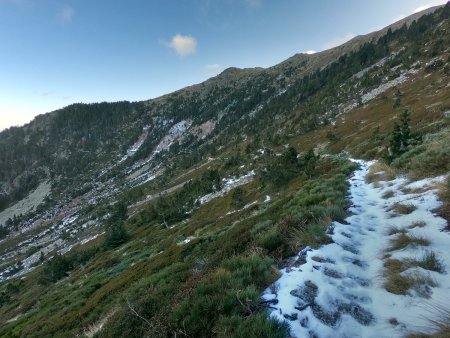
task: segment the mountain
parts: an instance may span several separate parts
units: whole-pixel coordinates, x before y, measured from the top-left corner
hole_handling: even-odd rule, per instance
[[[450,185],[444,176],[450,169],[450,64],[450,4],[420,12],[379,31],[357,37],[340,46],[314,54],[297,54],[272,68],[228,69],[208,80],[149,101],[76,104],[39,116],[25,126],[9,128],[0,134],[0,336],[151,336],[254,336],[285,337],[288,326],[267,317],[267,307],[273,306],[273,299],[263,300],[260,295],[280,276],[279,270],[290,266],[290,259],[307,247],[317,249],[337,240],[329,233],[334,221],[344,223],[351,213],[348,179],[358,166],[348,156],[377,161],[384,166],[375,174],[389,176],[380,185],[397,177],[404,174],[413,180],[439,176],[436,184],[442,203],[438,210],[443,219],[450,219]],[[406,335],[414,329],[390,323]],[[412,286],[402,289],[403,294],[415,294]],[[399,195],[408,193],[393,180]],[[399,266],[396,273],[384,277],[401,279]],[[423,283],[423,288],[439,289]]]

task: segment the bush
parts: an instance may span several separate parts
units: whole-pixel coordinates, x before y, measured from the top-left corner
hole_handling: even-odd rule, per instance
[[[225,316],[220,317],[217,325],[214,331],[217,335],[217,337],[224,337],[246,338],[250,337],[269,338],[283,338],[288,336],[289,332],[289,325],[285,322],[280,322],[274,319],[268,319],[265,311],[245,318],[239,316],[223,317]]]
[[[190,336],[198,337],[209,336],[221,316],[229,317],[238,316],[249,316],[257,312],[259,305],[261,289],[273,280],[274,274],[271,268],[272,260],[255,256],[238,256],[227,260],[214,272],[197,285],[190,296],[174,309],[171,319],[176,329]]]
[[[406,169],[412,171],[415,177],[420,178],[429,177],[433,175],[437,175],[447,173],[450,169],[450,149],[447,144],[450,144],[450,129],[445,129],[437,133],[429,135],[425,138],[423,144],[410,149],[397,158],[393,160],[391,165],[396,168]]]
[[[271,220],[266,220],[268,221],[261,222],[256,224],[251,231],[252,238],[253,237],[255,237],[259,232],[263,230],[267,227],[271,225],[274,222]]]
[[[53,283],[66,276],[68,272],[72,269],[72,265],[71,261],[67,258],[61,255],[57,254],[44,266],[40,280],[40,284],[44,285],[49,283]]]
[[[109,248],[113,248],[117,247],[126,242],[129,237],[123,225],[125,220],[127,219],[127,208],[126,204],[120,202],[115,205],[110,217],[106,222],[105,239],[105,246]]]
[[[123,223],[119,221],[115,222],[109,222],[106,228],[105,239],[105,246],[109,248],[115,248],[121,245],[127,241],[128,237],[128,235],[124,227],[123,228]]]
[[[284,239],[282,235],[279,231],[277,227],[274,227],[271,229],[261,237],[259,241],[259,245],[270,252],[275,251],[276,249],[284,244]]]

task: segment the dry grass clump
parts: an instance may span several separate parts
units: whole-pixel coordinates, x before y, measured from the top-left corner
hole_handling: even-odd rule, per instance
[[[388,292],[395,294],[400,294],[404,295],[413,285],[413,281],[409,278],[400,274],[407,268],[403,262],[397,259],[386,259],[384,262],[384,269],[383,274],[385,278],[384,287]]]
[[[412,229],[418,227],[418,228],[422,228],[426,226],[427,224],[423,221],[416,221],[414,222],[407,228]]]
[[[431,328],[426,329],[427,333],[418,333],[408,335],[408,338],[432,338],[430,337],[439,338],[450,338],[450,309],[447,304],[443,305],[439,304],[429,304],[429,312],[430,314],[428,318]],[[432,334],[428,333],[430,331],[434,331]]]
[[[391,251],[400,250],[405,248],[409,246],[415,247],[418,246],[428,246],[431,242],[427,239],[422,237],[416,236],[411,236],[404,233],[401,233],[399,236],[391,240],[391,246],[389,250]]]
[[[417,209],[417,208],[414,204],[410,203],[405,204],[399,203],[395,203],[387,210],[389,211],[393,211],[397,213],[397,214],[401,214],[404,215],[412,213],[413,211]]]
[[[444,273],[445,271],[443,264],[433,251],[426,251],[421,259],[407,259],[403,260],[395,259],[385,259],[383,274],[385,278],[384,286],[387,291],[396,294],[407,294],[410,289],[415,290],[421,297],[428,298],[430,294],[430,287],[433,287],[437,285],[435,281],[430,277],[418,271],[414,273],[403,273],[407,270],[414,267],[419,267],[426,270]]]
[[[388,230],[388,235],[390,236],[402,233],[402,234],[406,234],[407,232],[407,230],[402,228],[392,227]]]
[[[393,197],[394,196],[394,192],[391,190],[387,190],[384,194],[383,192],[382,198],[384,199],[388,199]]]
[[[382,162],[377,162],[371,166],[364,180],[368,183],[377,183],[381,181],[389,181],[394,179],[396,175],[394,170],[387,164]]]
[[[434,287],[438,285],[431,277],[422,273],[418,272],[407,274],[401,274],[408,265],[401,261],[394,259],[390,259],[385,262],[384,276],[386,279],[383,286],[390,293],[401,295],[406,295],[411,290],[416,291],[418,295],[424,298],[428,298],[431,293],[430,287]]]

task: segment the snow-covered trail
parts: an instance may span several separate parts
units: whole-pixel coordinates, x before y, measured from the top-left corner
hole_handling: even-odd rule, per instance
[[[316,250],[304,249],[292,260],[292,264],[280,271],[281,276],[275,284],[264,292],[263,297],[270,305],[270,316],[287,321],[291,327],[291,334],[296,337],[401,337],[410,332],[429,330],[429,318],[433,318],[426,304],[444,304],[450,300],[450,278],[448,274],[426,270],[416,266],[406,269],[402,274],[426,277],[435,282],[435,287],[423,285],[415,289],[411,288],[405,296],[390,293],[384,289],[383,264],[387,258],[409,261],[420,259],[427,250],[432,250],[441,261],[446,271],[450,273],[450,235],[441,231],[446,225],[446,221],[431,212],[441,204],[436,197],[436,191],[427,188],[434,180],[424,180],[408,184],[406,178],[398,178],[389,182],[381,182],[378,188],[365,182],[364,178],[373,162],[357,161],[361,166],[350,179],[351,216],[346,219],[346,224],[333,222],[331,232],[334,243],[323,246]],[[391,249],[392,241],[402,233],[393,233],[392,228],[400,229],[409,236],[426,238],[430,242],[428,246],[408,246],[395,250]],[[416,206],[415,210],[408,214],[396,214],[390,208],[395,203],[403,203]],[[413,225],[418,221],[425,222],[418,226]]]

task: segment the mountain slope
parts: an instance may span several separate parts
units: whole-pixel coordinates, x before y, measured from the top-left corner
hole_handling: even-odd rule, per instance
[[[278,65],[267,69],[229,69],[207,81],[149,101],[73,105],[56,112],[38,117],[29,125],[0,132],[0,164],[3,195],[0,216],[0,300],[1,336],[41,336],[94,335],[109,337],[120,336],[265,336],[283,337],[287,332],[286,325],[268,319],[265,310],[270,304],[261,300],[260,294],[275,281],[288,258],[307,246],[316,248],[331,243],[327,230],[334,220],[343,222],[348,216],[347,179],[356,168],[346,154],[366,158],[377,158],[389,164],[385,169],[419,178],[445,174],[450,169],[448,149],[450,96],[449,77],[450,5],[428,14],[405,19],[410,25],[400,24],[353,40],[340,47],[314,55],[297,55]],[[395,148],[394,126],[404,108],[410,111],[402,121],[401,146]],[[441,195],[448,208],[448,187],[441,182]]]

